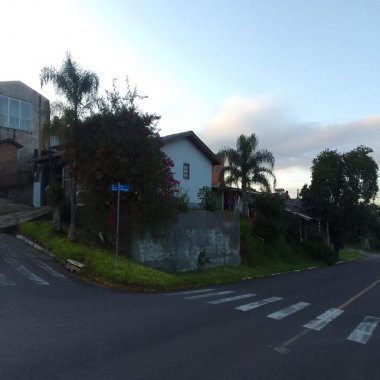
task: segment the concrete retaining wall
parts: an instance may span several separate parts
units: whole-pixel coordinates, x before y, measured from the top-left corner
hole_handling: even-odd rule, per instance
[[[201,210],[193,210],[186,214],[180,214],[176,223],[163,226],[159,232],[136,235],[133,240],[131,248],[131,256],[137,262],[147,266],[171,272],[176,272],[194,270],[227,265],[240,265],[240,227],[239,216],[235,213],[212,212]]]

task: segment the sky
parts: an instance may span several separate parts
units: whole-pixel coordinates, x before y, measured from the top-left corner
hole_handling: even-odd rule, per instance
[[[1,5],[2,19],[2,58],[0,64],[0,80],[20,80],[53,101],[57,99],[52,86],[40,87],[39,76],[42,66],[60,67],[68,51],[83,68],[96,72],[100,78],[100,93],[112,88],[112,81],[116,77],[119,89],[123,92],[126,76],[139,94],[149,96],[140,103],[141,110],[162,116],[158,126],[162,135],[192,130],[215,152],[224,147],[235,147],[238,135],[255,133],[259,141],[259,149],[267,149],[274,154],[277,186],[286,189],[294,197],[303,184],[310,183],[311,162],[323,149],[335,149],[343,153],[363,144],[374,149],[373,157],[380,165],[380,0],[158,0],[33,0],[11,0]]]

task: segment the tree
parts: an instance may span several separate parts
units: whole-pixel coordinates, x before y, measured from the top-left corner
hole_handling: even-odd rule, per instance
[[[347,233],[352,225],[351,221],[354,215],[359,215],[360,208],[367,206],[373,201],[378,191],[378,186],[377,182],[378,174],[378,164],[368,155],[374,151],[372,149],[364,146],[360,146],[351,151],[343,154],[336,151],[327,149],[322,152],[313,160],[313,164],[311,170],[312,178],[310,186],[305,185],[301,192],[302,201],[304,206],[316,216],[327,222],[327,231],[334,246],[335,254],[335,260],[339,260],[339,251],[342,246],[344,237]]]
[[[273,171],[275,159],[272,153],[267,150],[257,150],[258,144],[258,139],[255,134],[248,136],[242,134],[237,140],[236,145],[236,149],[225,147],[217,154],[227,161],[227,165],[222,169],[221,174],[225,184],[229,185],[234,184],[241,185],[242,193],[243,216],[247,216],[247,191],[254,183],[262,186],[268,193],[271,189],[270,180],[273,180],[274,187],[276,179]]]
[[[255,211],[255,217],[253,223],[253,229],[252,227],[253,234],[262,238],[267,242],[272,242],[281,236],[285,234],[286,227],[285,220],[285,206],[284,208],[285,200],[280,195],[267,193],[257,196],[255,199],[254,205]]]
[[[59,70],[53,67],[45,67],[41,69],[40,77],[41,87],[50,82],[55,88],[56,92],[64,97],[64,102],[59,104],[63,115],[62,119],[63,123],[64,133],[60,132],[59,137],[64,140],[60,142],[65,150],[65,157],[71,164],[71,172],[72,176],[70,194],[71,211],[70,216],[70,225],[68,235],[69,240],[75,240],[75,232],[77,208],[77,202],[76,198],[77,192],[77,155],[76,142],[74,138],[74,131],[80,127],[82,122],[82,117],[91,109],[95,102],[99,84],[99,77],[93,72],[82,69],[76,62],[72,60],[71,56],[68,52]]]
[[[97,221],[99,228],[104,228],[107,214],[116,207],[115,193],[110,193],[110,185],[117,182],[128,184],[131,192],[122,194],[122,201],[124,220],[133,222],[133,227],[146,226],[150,227],[176,212],[177,206],[176,192],[178,191],[178,183],[173,177],[172,168],[174,164],[161,150],[161,140],[157,131],[156,125],[160,117],[155,114],[144,113],[137,108],[136,100],[142,98],[137,94],[136,89],[130,91],[129,84],[126,96],[121,96],[114,85],[113,91],[107,93],[107,97],[99,103],[99,111],[86,119],[82,128],[77,130],[78,169],[85,198],[85,202],[91,210],[91,217]]]

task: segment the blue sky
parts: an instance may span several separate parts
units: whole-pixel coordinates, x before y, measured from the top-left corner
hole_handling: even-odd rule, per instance
[[[215,151],[226,145],[233,146],[239,133],[257,133],[261,146],[275,153],[278,186],[288,189],[294,197],[297,189],[310,180],[310,167],[312,159],[325,148],[347,151],[363,143],[375,149],[374,158],[380,163],[380,2],[368,0],[357,1],[319,0],[238,0],[234,1],[214,0],[143,0],[103,1],[45,0],[25,1],[15,0],[2,5],[2,14],[14,15],[2,22],[7,38],[3,44],[0,80],[21,80],[54,101],[55,96],[51,88],[40,89],[38,77],[41,68],[46,65],[59,66],[68,50],[83,67],[99,73],[102,89],[111,87],[112,79],[117,77],[121,88],[126,74],[142,95],[150,96],[142,104],[143,109],[163,116],[159,124],[162,135],[192,129]]]

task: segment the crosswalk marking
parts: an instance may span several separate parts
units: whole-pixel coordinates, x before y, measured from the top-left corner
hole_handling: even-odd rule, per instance
[[[6,275],[0,274],[0,284],[5,286],[16,285],[16,284],[5,276]]]
[[[38,285],[49,285],[49,283],[38,276],[23,266],[19,266],[19,267],[15,269],[18,271],[26,277],[30,279],[30,280]]]
[[[250,293],[246,294],[231,297],[225,298],[220,299],[212,301],[208,301],[208,303],[213,304],[218,304],[233,301],[256,296],[256,294]]]
[[[286,308],[273,313],[266,316],[269,318],[280,320],[297,312],[309,306],[311,304],[309,303],[303,302],[299,302]]]
[[[314,330],[319,331],[339,316],[344,312],[343,310],[334,308],[331,308],[324,313],[319,316],[315,319],[311,321],[304,325],[303,326],[303,327]]]
[[[53,269],[51,267],[44,263],[39,261],[36,261],[35,264],[46,271],[47,272],[52,276],[58,278],[62,279],[66,279],[66,277]]]
[[[187,291],[171,293],[166,293],[162,295],[166,296],[170,296],[185,295],[192,294],[203,293],[213,291],[216,289],[201,289],[199,290]]]
[[[346,339],[357,343],[366,344],[371,337],[380,322],[380,318],[366,316],[360,324],[354,329]],[[320,331],[330,323],[340,316],[345,311],[340,308],[331,308],[302,326],[307,329],[302,334],[310,330]],[[228,290],[222,291],[215,291],[215,289],[199,289],[197,290],[187,291],[172,293],[167,293],[162,295],[177,296],[185,296],[184,299],[189,300],[195,300],[208,298],[235,293],[235,291]],[[304,302],[298,302],[285,308],[267,315],[268,318],[280,320],[296,313],[310,306],[312,303]],[[240,311],[247,311],[259,308],[268,304],[284,299],[280,297],[270,297],[233,308]],[[215,305],[235,301],[257,296],[254,292],[221,298],[217,298],[210,301],[204,301],[210,304]],[[0,284],[3,282],[0,274]]]
[[[16,260],[10,257],[4,257],[3,260],[10,265],[14,267],[19,265],[19,262]]]
[[[237,310],[243,311],[247,311],[258,308],[267,304],[275,302],[280,300],[283,298],[277,297],[272,297],[266,299],[260,300],[256,302],[243,305],[240,306],[235,308]]]
[[[210,293],[198,295],[196,295],[188,297],[184,297],[185,299],[190,300],[205,298],[220,295],[222,295],[234,293],[234,291],[222,291],[220,292]]]
[[[49,285],[49,283],[38,276],[19,263],[18,261],[14,259],[9,257],[7,257],[3,258],[3,260],[12,266],[19,272],[30,280],[38,285]]]
[[[380,320],[379,318],[372,317],[367,315],[364,319],[357,327],[347,338],[347,339],[358,343],[365,344],[366,344],[369,339],[376,328]]]

